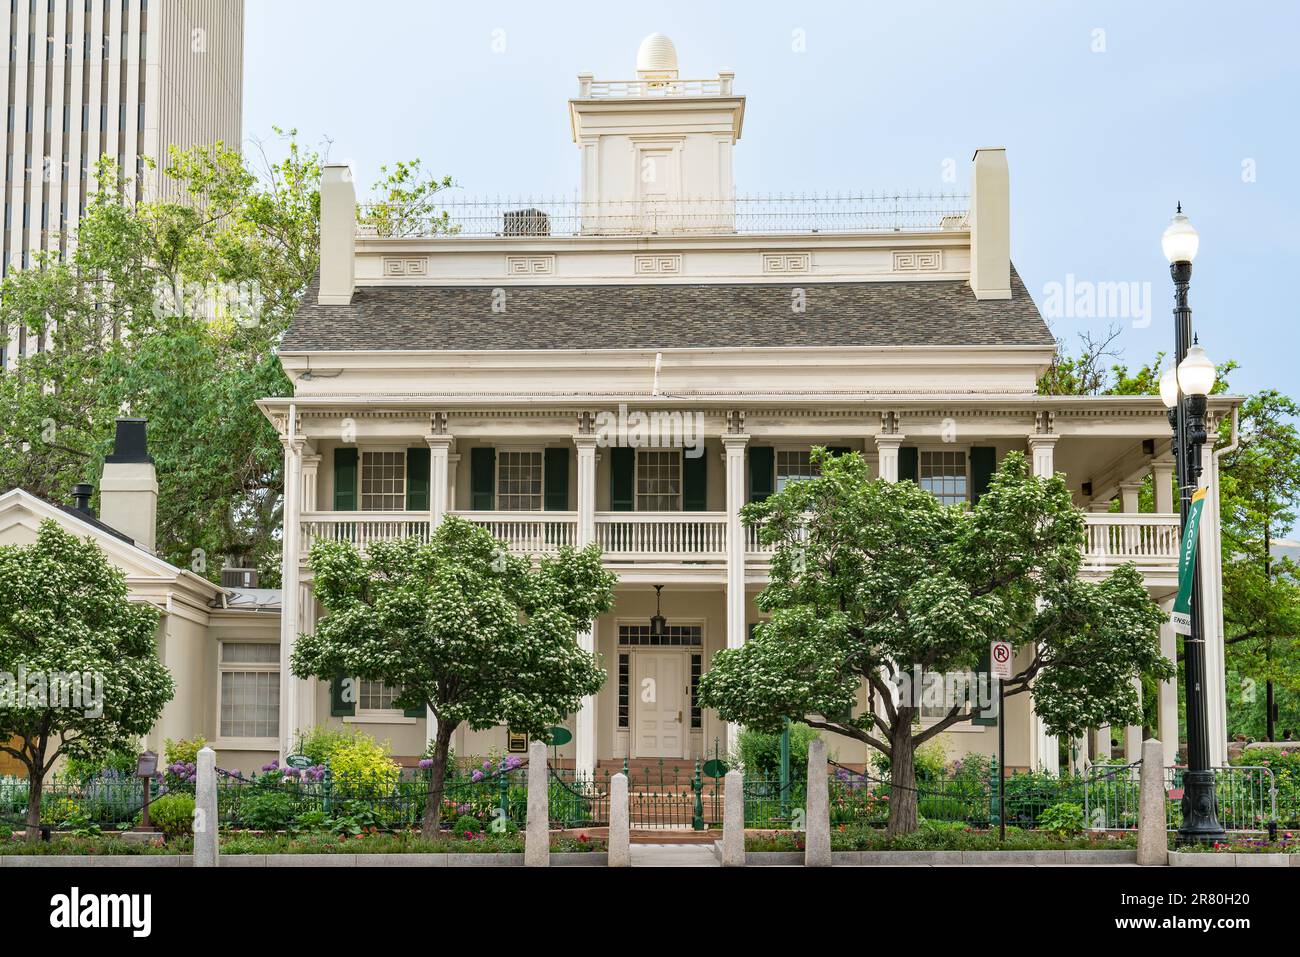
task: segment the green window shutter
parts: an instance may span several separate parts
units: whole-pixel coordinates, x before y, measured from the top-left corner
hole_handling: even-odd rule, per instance
[[[427,708],[424,704],[404,709],[403,713],[405,717],[412,718],[425,718],[427,715]]]
[[[496,451],[494,447],[476,447],[471,450],[471,509],[478,511],[492,511],[495,506],[495,471]]]
[[[610,447],[610,506],[612,511],[633,511],[635,507],[635,450],[627,447]]]
[[[357,492],[358,450],[354,448],[337,448],[334,453],[334,511],[357,511]]]
[[[972,485],[971,500],[974,505],[988,489],[991,478],[996,468],[996,449],[992,447],[972,447],[970,451],[970,458]]]
[[[331,715],[337,717],[354,715],[356,710],[355,697],[356,683],[354,679],[339,677],[333,680],[331,684]]]
[[[569,507],[569,468],[570,454],[568,448],[545,448],[544,453],[544,509],[552,511],[567,511]]]
[[[683,511],[707,511],[707,453],[702,452],[697,458],[684,454],[682,459],[683,477]]]
[[[836,457],[847,454],[853,451],[850,447],[834,446],[827,446],[827,453],[833,457]]]
[[[423,448],[408,448],[406,460],[406,500],[405,505],[407,511],[427,511],[430,506],[430,450],[427,446]]]
[[[996,702],[986,710],[977,712],[970,722],[976,726],[996,726],[998,722]],[[986,649],[982,654],[975,671],[976,679],[989,674],[991,670],[990,652]],[[990,691],[995,694],[994,682],[990,679],[989,686]]]
[[[917,447],[899,447],[899,457],[898,476],[899,480],[910,480],[917,483],[919,477],[919,456]]]
[[[770,447],[752,447],[748,449],[749,467],[749,501],[763,501],[774,492],[774,449]]]

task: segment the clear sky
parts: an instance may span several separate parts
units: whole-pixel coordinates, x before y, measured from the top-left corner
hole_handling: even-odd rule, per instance
[[[700,78],[733,69],[736,91],[747,96],[744,133],[734,155],[739,192],[968,190],[969,159],[977,146],[1006,146],[1011,170],[1013,260],[1041,308],[1054,284],[1135,282],[1139,297],[1150,283],[1149,323],[1138,309],[1120,320],[1124,359],[1139,365],[1172,346],[1171,287],[1158,239],[1179,200],[1202,235],[1191,292],[1197,331],[1213,359],[1235,358],[1234,393],[1272,387],[1300,396],[1300,348],[1294,280],[1300,260],[1300,193],[1295,176],[1300,145],[1300,3],[1288,2],[949,2],[767,3],[763,2],[443,3],[368,0],[247,0],[244,106],[245,136],[268,139],[273,125],[297,127],[308,142],[328,138],[330,158],[353,162],[360,184],[370,184],[382,163],[419,157],[435,172],[452,174],[466,195],[572,195],[579,175],[565,107],[581,71],[606,79],[631,79],[640,38],[657,30],[675,40],[683,78]],[[1112,320],[1062,315],[1051,320],[1055,332],[1073,346],[1080,331],[1103,332]],[[944,182],[945,161],[955,162],[957,183]]]

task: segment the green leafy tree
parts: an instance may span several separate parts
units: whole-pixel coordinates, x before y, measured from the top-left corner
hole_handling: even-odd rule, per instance
[[[912,481],[871,480],[859,454],[831,457],[819,448],[813,452],[822,474],[745,506],[742,517],[774,551],[770,583],[757,598],[758,607],[771,616],[744,646],[718,653],[701,681],[700,699],[727,720],[774,732],[786,717],[863,742],[887,756],[891,773],[890,834],[909,833],[917,828],[915,748],[973,716],[987,704],[974,695],[956,695],[935,723],[921,726],[916,674],[969,672],[994,639],[1011,641],[1025,664],[1004,686],[1008,697],[1033,691],[1034,708],[1053,735],[1073,736],[1092,726],[1135,724],[1142,716],[1133,681],[1145,673],[1167,678],[1174,669],[1159,653],[1158,630],[1164,616],[1147,595],[1138,572],[1124,565],[1099,584],[1079,580],[1085,527],[1062,477],[1034,478],[1022,453],[1008,453],[975,507],[945,506]],[[867,707],[854,713],[860,687],[867,690]]]
[[[1239,446],[1222,459],[1221,517],[1223,525],[1225,638],[1232,668],[1244,685],[1243,697],[1251,699],[1258,684],[1264,684],[1264,738],[1275,741],[1275,707],[1277,686],[1293,693],[1300,690],[1300,582],[1294,562],[1273,556],[1272,542],[1287,535],[1295,522],[1300,500],[1300,435],[1294,422],[1300,418],[1300,405],[1275,390],[1265,390],[1247,399],[1239,413]]]
[[[578,647],[575,638],[613,605],[614,574],[603,570],[599,548],[565,549],[533,566],[528,559],[511,555],[482,527],[448,515],[425,544],[414,539],[372,543],[363,556],[348,542],[318,542],[308,555],[318,597],[326,612],[313,634],[300,635],[292,657],[292,672],[301,677],[375,679],[400,690],[397,707],[428,707],[437,721],[423,831],[427,838],[438,834],[448,754],[453,733],[463,723],[482,730],[502,723],[535,739],[577,709],[582,698],[597,693],[605,677],[594,656]]]
[[[155,636],[159,614],[150,604],[129,600],[125,577],[92,541],[76,539],[51,521],[42,522],[34,545],[0,545],[0,671],[6,672],[0,690],[0,726],[0,748],[26,767],[30,784],[25,835],[30,842],[38,839],[44,778],[60,756],[85,762],[131,748],[155,723],[175,691],[171,675],[156,655]],[[62,676],[67,693],[54,694],[55,676]],[[45,694],[31,694],[44,686]]]

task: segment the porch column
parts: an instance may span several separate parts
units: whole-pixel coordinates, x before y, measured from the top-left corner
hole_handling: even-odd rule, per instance
[[[1140,725],[1125,728],[1123,736],[1125,759],[1133,763],[1141,759],[1142,729]],[[1141,482],[1135,483],[1123,483],[1119,486],[1122,510],[1126,513],[1137,513],[1140,509],[1140,496]],[[1111,757],[1110,740],[1110,729],[1106,728],[1106,744],[1105,757]],[[1172,500],[1172,486],[1165,482],[1166,496]],[[1135,678],[1139,701],[1141,701],[1141,681]],[[1158,485],[1153,484],[1153,490],[1158,489]]]
[[[729,433],[721,436],[725,451],[726,469],[727,549],[728,554],[727,577],[727,648],[739,648],[744,644],[746,637],[745,550],[744,530],[739,511],[745,502],[745,451],[749,436],[742,433]],[[741,726],[729,722],[726,727],[726,746],[728,755],[737,743]]]
[[[1126,513],[1135,513],[1139,511],[1139,499],[1141,487],[1141,482],[1126,482],[1120,484],[1121,510]]]
[[[1207,492],[1200,523],[1198,554],[1200,564],[1201,612],[1203,624],[1209,758],[1211,768],[1227,765],[1226,680],[1222,582],[1222,554],[1220,520],[1220,484],[1218,478],[1218,461],[1209,442],[1202,448],[1202,472],[1201,483]],[[1214,428],[1208,428],[1211,437],[1216,434]]]
[[[1056,736],[1050,734],[1043,720],[1033,711],[1031,698],[1030,723],[1030,767],[1054,774],[1059,773],[1059,742]],[[1047,433],[1036,433],[1026,437],[1034,476],[1048,478],[1055,474],[1054,461],[1054,449],[1059,439],[1058,435]]]
[[[317,481],[319,466],[322,457],[318,454],[311,454],[303,453],[302,458],[302,488],[303,492],[299,510],[310,512],[318,510],[317,487]]]
[[[1162,744],[1165,766],[1171,766],[1176,763],[1180,740],[1178,686],[1178,675],[1160,683],[1158,693],[1158,735]],[[1171,623],[1167,621],[1160,626],[1160,646],[1162,655],[1173,664],[1177,665],[1177,639]],[[1168,615],[1172,609],[1174,598],[1170,597],[1160,602],[1161,610]]]
[[[597,437],[593,434],[573,435],[577,459],[577,513],[576,544],[581,549],[595,541],[595,527],[594,523],[596,479],[595,469]],[[596,729],[597,697],[593,695],[583,698],[575,718],[574,739],[576,773],[579,777],[594,778],[597,761],[597,733]],[[595,652],[595,627],[593,622],[593,627],[578,634],[579,647],[590,653]]]
[[[429,531],[430,537],[450,508],[449,490],[450,480],[450,449],[454,442],[454,437],[442,431],[437,431],[425,437],[430,450]],[[432,709],[426,706],[426,751],[437,737],[437,719]],[[445,417],[435,416],[435,429],[445,428]]]
[[[303,461],[307,448],[307,442],[298,432],[296,408],[291,406],[285,432],[281,439],[285,452],[285,498],[283,507],[282,566],[282,601],[280,635],[280,758],[292,752],[295,733],[301,724],[304,710],[310,715],[311,695],[307,682],[292,676],[290,661],[297,637],[304,626],[301,609],[303,605],[301,568],[301,516],[304,486],[303,475]]]
[[[879,477],[887,482],[897,482],[899,478],[899,449],[906,436],[896,433],[890,434],[880,434],[875,437],[875,443],[878,451]]]
[[[1152,470],[1154,501],[1154,512],[1161,514],[1171,514],[1177,511],[1174,499],[1174,478],[1175,464],[1171,457],[1153,461]]]

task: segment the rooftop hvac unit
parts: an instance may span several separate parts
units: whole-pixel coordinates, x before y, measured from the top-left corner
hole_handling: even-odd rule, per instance
[[[222,568],[221,573],[221,583],[223,587],[239,589],[252,589],[258,587],[258,570],[249,568]]]
[[[509,211],[503,213],[503,236],[550,236],[549,215],[535,207],[521,210]]]

